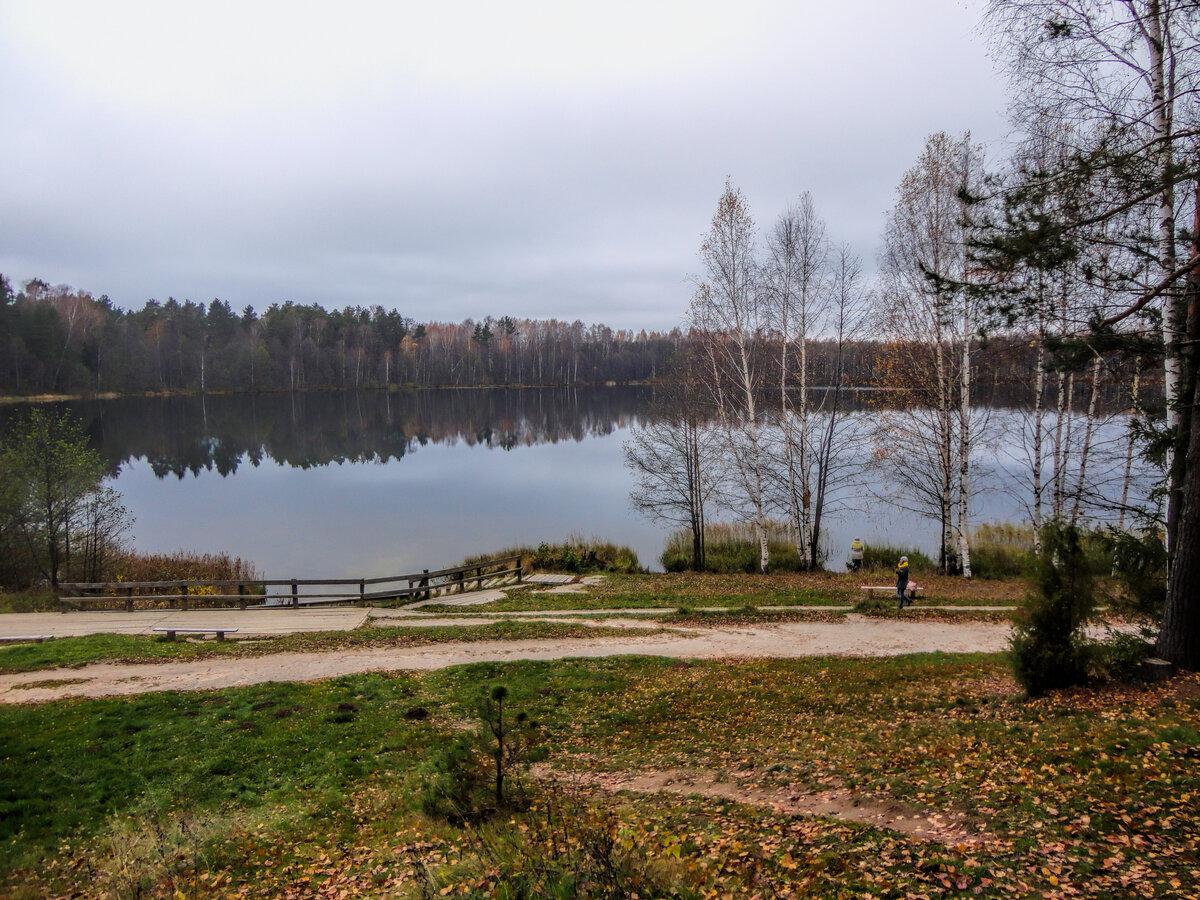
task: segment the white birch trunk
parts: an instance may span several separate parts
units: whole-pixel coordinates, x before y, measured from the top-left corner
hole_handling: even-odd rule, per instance
[[[1128,436],[1124,469],[1122,493],[1118,521],[1118,530],[1124,530],[1131,478],[1135,436],[1131,421]],[[1140,357],[1134,357],[1134,373],[1132,385],[1132,414],[1134,419],[1140,418]]]
[[[939,329],[936,351],[936,366],[938,385],[939,408],[938,412],[939,442],[940,496],[939,500],[941,520],[941,561],[944,571],[948,570],[949,557],[953,546],[952,531],[952,502],[953,468],[952,452],[953,436],[950,421],[950,387],[944,348]]]
[[[1045,411],[1043,398],[1045,377],[1044,368],[1045,351],[1043,334],[1039,334],[1038,341],[1037,369],[1035,380],[1034,432],[1032,453],[1033,501],[1031,510],[1034,532],[1034,554],[1040,557],[1042,550],[1041,532],[1043,525],[1043,432]]]
[[[1098,354],[1094,359],[1092,369],[1089,402],[1084,437],[1080,453],[1080,460],[1070,521],[1074,525],[1080,516],[1082,501],[1086,480],[1086,472],[1092,439],[1094,432],[1095,418],[1101,362],[1101,358]]]
[[[964,299],[962,369],[960,374],[959,469],[959,562],[964,578],[971,578],[969,523],[969,466],[971,447],[970,418],[970,377],[971,349],[968,301]]]
[[[811,471],[807,383],[807,361],[808,273],[801,286],[800,305],[800,339],[799,343],[800,357],[799,369],[800,385],[800,448],[801,532],[802,551],[801,556],[805,569],[811,569],[815,563],[811,556],[812,546]]]

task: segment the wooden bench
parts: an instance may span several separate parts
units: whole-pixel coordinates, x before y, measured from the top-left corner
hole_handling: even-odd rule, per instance
[[[166,633],[168,641],[175,641],[177,633],[192,634],[204,634],[215,633],[217,642],[224,641],[226,633],[237,633],[239,628],[217,627],[202,628],[198,627],[163,626],[155,626],[152,631]]]
[[[40,643],[44,641],[53,639],[55,635],[24,635],[22,636],[0,636],[0,642],[6,643],[29,642]]]
[[[868,599],[872,598],[878,593],[892,597],[896,597],[896,588],[894,585],[886,586],[870,586],[864,585],[859,588],[867,593]],[[910,600],[914,600],[925,591],[921,586],[910,583],[906,592]]]

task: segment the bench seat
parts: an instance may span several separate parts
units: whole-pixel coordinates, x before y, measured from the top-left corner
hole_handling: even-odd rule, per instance
[[[155,626],[152,631],[166,633],[168,641],[175,641],[177,633],[190,634],[216,634],[216,641],[224,641],[226,633],[237,633],[240,629],[229,627],[194,627],[172,626]]]

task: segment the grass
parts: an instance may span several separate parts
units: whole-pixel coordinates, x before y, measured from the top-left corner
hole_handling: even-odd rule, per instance
[[[99,662],[140,663],[223,657],[247,657],[289,652],[327,652],[375,647],[410,647],[440,644],[499,640],[524,640],[624,636],[653,633],[653,629],[612,628],[567,622],[505,621],[475,625],[418,627],[364,627],[349,631],[300,633],[244,640],[171,642],[159,637],[135,635],[100,634],[63,638],[43,643],[0,645],[0,674],[66,667],[78,667]]]
[[[610,574],[600,583],[578,593],[552,594],[534,590],[532,586],[507,589],[507,597],[480,609],[492,613],[568,610],[668,608],[672,609],[738,606],[852,606],[862,598],[861,584],[889,584],[888,578],[872,572],[848,573],[819,572],[760,575],[719,575],[703,573],[683,572],[632,575]],[[1026,590],[1024,582],[1016,580],[992,581],[969,581],[954,577],[922,574],[913,578],[925,589],[925,603],[974,606],[1007,606],[1019,603]],[[426,606],[425,611],[462,612],[452,607]]]
[[[979,845],[940,845],[873,827],[820,818],[795,818],[737,802],[670,795],[615,797],[583,789],[562,828],[591,838],[608,834],[631,896],[684,897],[892,897],[1193,896],[1200,885],[1200,769],[1200,676],[1142,689],[1103,686],[1024,702],[999,656],[921,655],[878,660],[818,659],[686,662],[640,658],[478,664],[424,674],[352,676],[315,684],[274,684],[230,690],[0,708],[0,892],[18,899],[84,893],[157,897],[391,896],[506,897],[550,857],[538,834],[539,806],[481,827],[458,829],[416,813],[417,768],[433,746],[462,730],[482,689],[506,683],[512,705],[541,721],[558,771],[615,772],[673,768],[708,770],[770,791],[847,790],[905,805],[905,814],[937,816],[954,809],[973,810],[987,832]]]
[[[598,537],[586,538],[579,534],[570,534],[563,543],[553,544],[543,541],[537,547],[517,546],[483,556],[471,557],[464,560],[463,565],[477,565],[493,559],[520,555],[523,571],[543,571],[564,572],[576,574],[606,572],[634,573],[642,571],[637,555],[631,548]]]
[[[971,549],[972,573],[979,578],[1028,577],[1033,575],[1036,565],[1036,558],[1034,554],[1034,532],[1032,526],[1007,523],[985,523],[974,529],[972,534]]]
[[[706,529],[705,552],[705,571],[718,574],[759,573],[761,564],[761,549],[753,526],[743,523],[710,523]],[[767,530],[770,572],[794,572],[801,570],[801,557],[792,541],[788,524],[782,521],[768,521]],[[660,561],[667,572],[680,572],[688,570],[692,562],[692,538],[690,530],[678,530],[670,535]]]
[[[135,551],[126,551],[116,554],[109,562],[110,571],[102,580],[136,582],[191,580],[237,580],[254,581],[262,577],[252,562],[224,553],[200,553],[181,551],[154,554]]]
[[[60,612],[62,607],[50,589],[30,589],[20,591],[0,592],[0,613]]]

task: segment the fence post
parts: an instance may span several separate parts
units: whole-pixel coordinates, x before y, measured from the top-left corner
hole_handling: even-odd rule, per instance
[[[424,568],[423,572],[423,576],[420,583],[420,586],[425,588],[423,599],[427,600],[432,598],[431,597],[430,581],[428,576],[429,570]]]
[[[187,585],[180,585],[179,589],[181,598],[180,600],[181,610],[186,611],[188,608],[188,600]]]
[[[133,588],[126,588],[126,611],[132,612],[134,608],[133,592]]]
[[[238,602],[240,610],[246,610],[245,588],[245,584],[238,582],[238,594],[239,598]]]
[[[299,605],[298,600],[298,588],[296,579],[291,579],[291,590],[292,604],[293,608],[298,608]]]
[[[361,605],[365,604],[365,579],[361,579],[359,583],[359,604]]]

